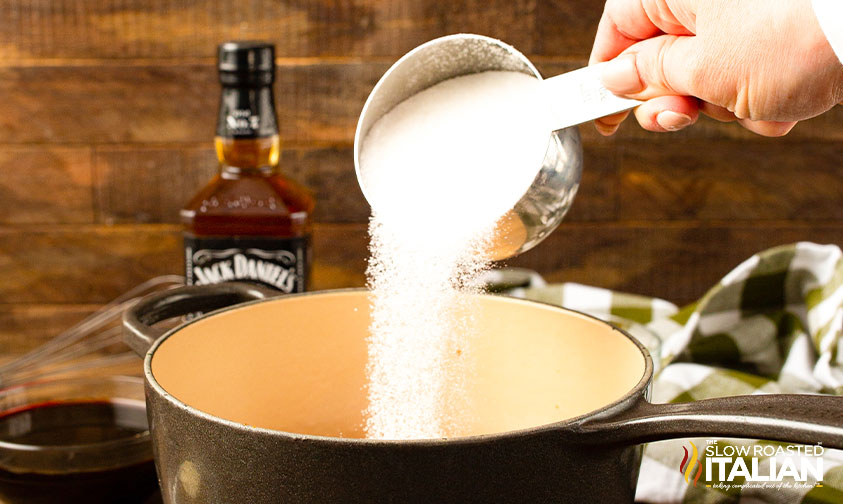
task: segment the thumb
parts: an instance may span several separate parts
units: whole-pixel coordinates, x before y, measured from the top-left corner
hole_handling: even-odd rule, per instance
[[[699,96],[705,92],[700,87],[703,82],[695,77],[701,74],[700,69],[701,54],[696,37],[692,36],[660,35],[637,43],[631,46],[620,55],[606,64],[602,73],[602,80],[607,89],[616,94],[636,99],[644,100],[667,95]]]

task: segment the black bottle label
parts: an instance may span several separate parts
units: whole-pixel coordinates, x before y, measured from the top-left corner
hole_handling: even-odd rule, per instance
[[[306,291],[310,257],[310,237],[280,238],[243,236],[239,237],[198,237],[186,234],[184,239],[186,282],[189,285],[213,284],[228,281],[250,281],[274,288],[285,293],[302,292]]]
[[[261,138],[278,134],[271,87],[265,86],[263,87],[224,87],[221,96],[216,134],[221,137],[239,139]]]

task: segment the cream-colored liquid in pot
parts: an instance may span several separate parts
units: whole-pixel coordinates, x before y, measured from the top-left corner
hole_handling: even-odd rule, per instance
[[[364,291],[348,291],[278,299],[228,311],[190,324],[163,342],[152,357],[152,375],[164,390],[179,400],[208,414],[246,425],[303,434],[359,438],[365,436],[367,339],[370,321],[368,296]],[[472,351],[476,365],[460,387],[467,389],[469,415],[459,414],[462,424],[451,422],[449,437],[489,434],[544,425],[589,413],[621,398],[641,380],[645,369],[644,357],[636,345],[618,331],[594,319],[545,305],[498,297],[482,296],[474,303],[477,338]]]

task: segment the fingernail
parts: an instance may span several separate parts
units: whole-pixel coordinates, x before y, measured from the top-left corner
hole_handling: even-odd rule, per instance
[[[603,136],[610,136],[615,133],[617,127],[606,126],[595,121],[595,127],[598,132]]]
[[[656,121],[663,129],[670,131],[677,131],[691,124],[693,119],[690,116],[672,111],[662,111],[656,116]]]
[[[614,59],[606,63],[601,75],[604,86],[615,94],[630,94],[642,91],[644,87],[639,77],[634,54],[627,54]]]

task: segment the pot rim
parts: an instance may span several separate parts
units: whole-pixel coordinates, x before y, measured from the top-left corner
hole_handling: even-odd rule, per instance
[[[357,445],[393,447],[398,446],[422,446],[426,447],[483,443],[528,435],[538,435],[563,430],[567,430],[588,420],[611,416],[626,409],[639,400],[650,384],[654,370],[652,358],[645,346],[626,331],[592,315],[549,303],[503,295],[478,294],[482,296],[504,298],[512,302],[541,305],[554,309],[579,315],[598,322],[623,335],[637,347],[645,361],[644,371],[638,383],[618,399],[600,408],[581,415],[556,422],[525,428],[485,434],[447,438],[411,439],[407,440],[391,439],[349,438],[298,433],[252,426],[212,415],[187,404],[166,391],[157,381],[152,373],[151,364],[155,352],[162,343],[182,329],[201,320],[232,310],[244,309],[256,304],[291,298],[335,294],[367,292],[366,288],[346,288],[305,292],[243,302],[206,313],[167,331],[155,340],[144,356],[144,378],[149,388],[172,406],[209,422],[217,423],[232,429],[266,436],[287,438],[292,441],[318,442],[353,446]]]

